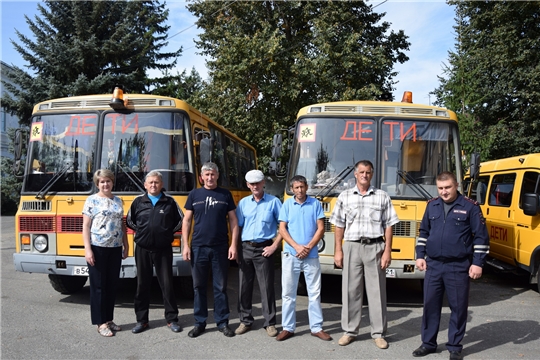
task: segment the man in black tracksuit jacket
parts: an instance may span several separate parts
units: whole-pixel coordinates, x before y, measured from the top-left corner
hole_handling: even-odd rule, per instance
[[[180,332],[181,328],[178,322],[178,309],[173,289],[172,260],[172,243],[175,232],[181,229],[183,217],[183,213],[174,199],[162,192],[163,182],[161,173],[157,171],[151,171],[146,176],[144,186],[148,192],[135,198],[128,213],[126,220],[127,226],[135,231],[135,257],[137,272],[137,289],[134,302],[137,324],[132,330],[133,333],[140,333],[148,328],[149,314],[150,292],[154,266],[157,278],[162,291],[165,310],[165,318],[170,329],[175,332]]]

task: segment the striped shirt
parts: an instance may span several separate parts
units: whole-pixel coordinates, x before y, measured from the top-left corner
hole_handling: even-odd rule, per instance
[[[356,186],[353,188],[345,191],[340,194],[337,200],[329,221],[336,226],[344,229],[344,241],[357,241],[362,237],[375,238],[383,236],[385,229],[399,222],[397,215],[390,198],[388,194],[384,191],[371,186],[368,190],[365,195],[362,195]]]

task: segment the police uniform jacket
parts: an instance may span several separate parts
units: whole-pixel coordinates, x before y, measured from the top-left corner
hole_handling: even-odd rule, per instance
[[[447,215],[445,217],[444,202],[440,197],[429,200],[420,227],[420,231],[416,249],[416,259],[423,259],[427,257],[441,261],[452,261],[472,257],[472,264],[483,267],[485,258],[489,251],[489,237],[482,212],[477,202],[458,193],[458,197],[453,203]]]
[[[136,232],[134,240],[136,244],[148,250],[159,249],[170,247],[173,240],[174,233],[182,228],[183,213],[176,202],[172,197],[162,192],[162,195],[154,206],[146,193],[135,198],[133,202],[126,218],[126,226]]]

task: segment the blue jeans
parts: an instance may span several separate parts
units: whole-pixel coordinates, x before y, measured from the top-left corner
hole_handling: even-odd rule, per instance
[[[300,274],[303,270],[306,283],[309,303],[308,304],[308,314],[311,333],[316,333],[322,330],[323,320],[321,302],[321,272],[319,258],[311,258],[299,259],[289,253],[283,253],[282,264],[282,324],[283,330],[294,332],[296,328],[296,302],[297,288]]]
[[[195,326],[201,327],[205,328],[208,315],[207,292],[207,287],[210,268],[212,271],[213,288],[214,300],[214,319],[219,329],[228,324],[229,316],[229,308],[227,292],[227,284],[229,263],[228,256],[228,244],[224,246],[218,246],[210,247],[204,246],[196,247],[192,247],[192,253],[191,260],[194,294],[194,308]]]

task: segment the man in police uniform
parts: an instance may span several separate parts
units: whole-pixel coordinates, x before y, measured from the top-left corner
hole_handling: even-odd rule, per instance
[[[421,331],[422,345],[412,353],[414,357],[421,357],[435,352],[437,348],[437,340],[444,292],[446,292],[451,314],[448,329],[448,341],[446,346],[450,353],[450,360],[462,359],[460,343],[464,337],[467,319],[470,278],[477,279],[481,277],[485,258],[489,251],[489,237],[482,212],[477,202],[461,195],[457,189],[458,185],[455,175],[449,172],[443,172],[437,176],[437,185],[439,196],[429,201],[420,227],[420,232],[416,248],[416,267],[421,271],[426,271],[424,285],[424,307]]]

